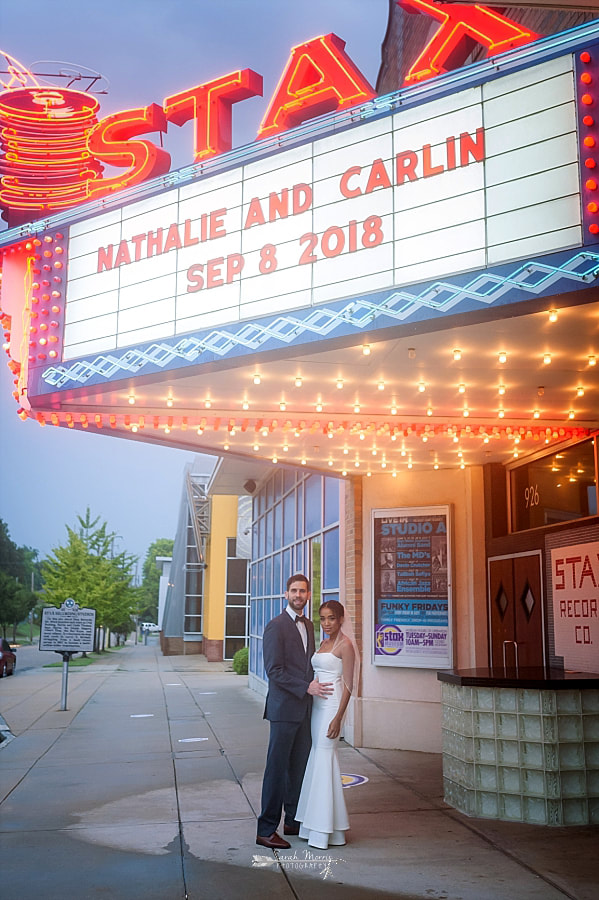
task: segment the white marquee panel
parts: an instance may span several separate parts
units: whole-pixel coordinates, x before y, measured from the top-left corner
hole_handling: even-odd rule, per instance
[[[486,193],[487,215],[492,216],[513,210],[518,210],[530,204],[542,203],[550,197],[557,198],[573,195],[578,195],[579,187],[578,163],[571,163],[549,171],[544,171],[526,178],[519,178],[512,181],[489,187]]]
[[[72,356],[105,340],[104,349],[126,345],[127,341],[151,339],[192,330],[323,303],[478,268],[529,253],[541,244],[545,252],[580,242],[579,176],[572,66],[569,56],[408,109],[247,164],[137,202],[71,227],[67,320],[69,327],[65,356]],[[269,194],[288,190],[291,208],[293,186],[305,183],[313,188],[312,201],[306,212],[269,221]],[[460,157],[460,134],[474,138],[485,122],[485,162]],[[411,178],[396,186],[396,154],[406,152],[417,155]],[[392,188],[379,185],[365,194],[374,161],[382,159]],[[364,222],[374,215],[381,222],[375,245],[363,246]],[[166,238],[173,224],[170,251],[156,246],[148,259],[147,233]],[[257,196],[266,222],[245,227],[250,203]],[[343,197],[340,179],[353,167],[363,167],[347,180],[357,197]],[[118,321],[113,314],[116,291],[121,290]],[[447,138],[455,138],[455,157],[447,149]],[[211,215],[218,237],[205,230]],[[356,249],[350,251],[350,222],[356,222],[352,240]],[[239,254],[243,261],[242,272],[235,271]],[[426,154],[432,169],[425,178]],[[337,242],[342,232],[343,250]]]
[[[557,251],[578,245],[581,241],[581,225],[573,226],[575,227],[549,231],[532,236],[528,236],[520,240],[510,240],[508,236],[505,243],[490,247],[488,251],[488,264],[493,265],[512,260],[518,259],[528,254],[532,255],[541,254]]]

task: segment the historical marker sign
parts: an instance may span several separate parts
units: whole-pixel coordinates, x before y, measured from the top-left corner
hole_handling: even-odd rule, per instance
[[[94,609],[80,608],[72,598],[67,598],[60,608],[45,608],[42,612],[42,622],[39,649],[43,651],[68,652],[91,652],[94,647],[95,619],[96,613]]]

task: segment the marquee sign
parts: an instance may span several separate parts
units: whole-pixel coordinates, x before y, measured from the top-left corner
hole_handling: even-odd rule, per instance
[[[68,262],[63,361],[264,317],[279,317],[287,311],[325,308],[354,296],[362,297],[466,271],[483,270],[528,257],[540,248],[547,253],[581,245],[583,225],[573,63],[566,55],[516,74],[384,117],[163,193],[72,225],[68,234]],[[403,304],[405,317],[426,314],[427,307]],[[543,156],[537,153],[538,140],[543,140]],[[47,384],[61,386],[54,377]]]
[[[294,351],[319,339],[382,332],[390,326],[479,309],[487,310],[533,297],[592,286],[599,264],[594,248],[599,241],[599,185],[594,84],[599,70],[599,29],[586,28],[581,43],[558,36],[533,53],[514,51],[504,72],[500,58],[460,72],[457,90],[452,75],[359,106],[337,132],[335,118],[327,119],[276,149],[260,141],[242,156],[232,153],[203,174],[156,183],[138,199],[88,207],[5,249],[2,264],[4,325],[24,416],[34,398],[98,384],[294,345]],[[263,127],[288,125],[300,118],[300,85],[311,84],[312,110],[336,103],[323,74],[320,96],[313,62],[321,52],[320,67],[342,65],[338,41],[329,35],[319,49],[294,53],[264,118]],[[193,89],[146,113],[149,118],[194,116],[208,98]],[[343,97],[365,87],[344,60],[346,78]],[[106,126],[116,143],[120,125]],[[248,91],[252,82],[238,82],[235,90]],[[224,100],[215,88],[215,109]]]

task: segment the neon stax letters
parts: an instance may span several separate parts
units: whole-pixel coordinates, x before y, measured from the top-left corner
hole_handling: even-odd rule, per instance
[[[249,68],[232,72],[166,97],[162,103],[121,111],[96,120],[97,100],[86,93],[44,88],[31,74],[3,86],[7,89],[0,93],[0,128],[11,137],[9,145],[0,147],[0,204],[10,225],[92,199],[99,199],[170,171],[171,154],[141,135],[166,133],[169,125],[194,124],[193,161],[199,163],[232,149],[232,105],[263,93],[263,77]],[[373,89],[344,50],[346,43],[334,34],[326,34],[293,47],[258,130],[257,139],[268,138],[321,114],[354,107],[376,97]],[[462,65],[475,43],[485,47],[489,56],[537,39],[536,34],[490,9],[458,3],[448,5],[437,0],[398,0],[404,11],[432,16],[441,24],[404,79],[406,87]],[[405,178],[414,179],[413,162],[408,156],[403,162]],[[464,150],[447,144],[447,167],[451,169],[453,154]],[[103,164],[125,171],[104,176]],[[34,154],[31,146],[30,133],[40,145]],[[165,238],[176,246],[177,236],[170,234]],[[71,123],[74,109],[80,119]],[[356,189],[347,184],[348,196]]]

